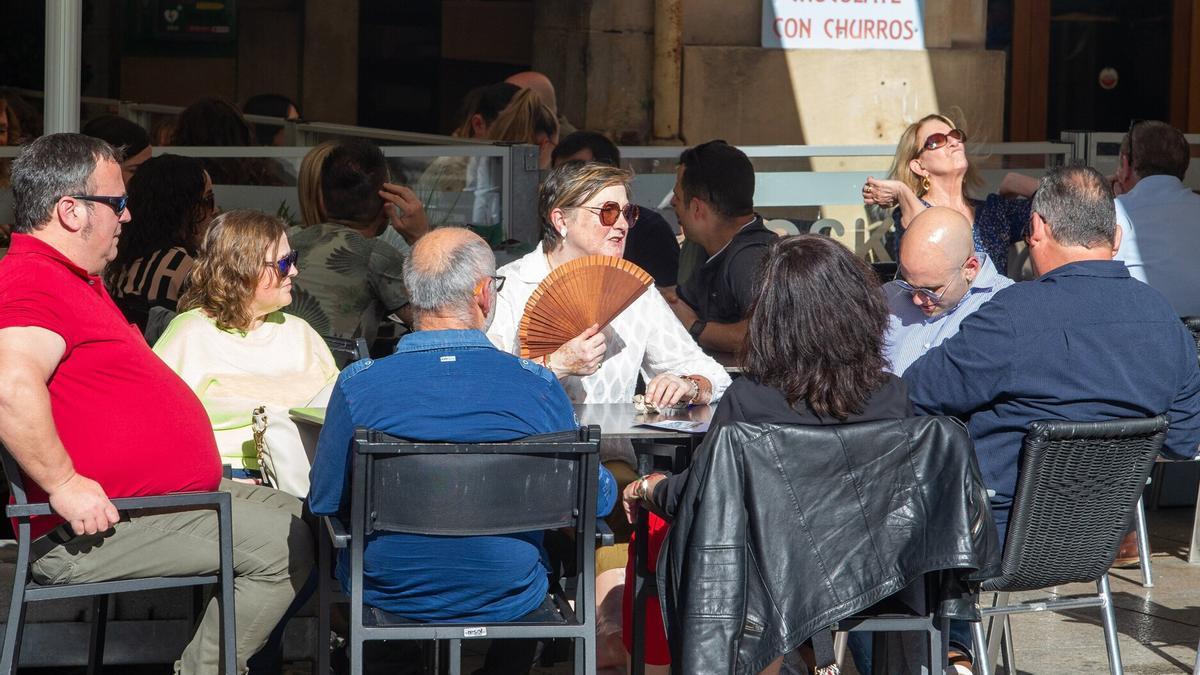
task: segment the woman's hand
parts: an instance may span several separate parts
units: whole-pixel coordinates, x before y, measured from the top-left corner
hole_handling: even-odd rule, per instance
[[[643,478],[639,478],[626,486],[622,493],[622,504],[628,523],[633,523],[640,503],[642,499],[639,493]],[[655,487],[667,477],[659,472],[645,477],[646,494],[652,495]]]
[[[388,217],[389,223],[411,246],[431,229],[422,204],[413,191],[408,187],[390,183],[384,183],[379,195],[384,201],[384,207]]]
[[[675,405],[681,401],[690,402],[698,393],[698,387],[694,381],[668,373],[661,373],[650,380],[646,387],[645,396],[646,400],[660,409]]]
[[[585,376],[593,374],[598,370],[606,353],[606,338],[600,331],[599,324],[594,324],[577,336],[563,345],[546,359],[546,365],[559,377],[570,375]]]
[[[889,208],[899,205],[903,191],[908,189],[902,181],[878,179],[869,176],[862,190],[864,204]]]

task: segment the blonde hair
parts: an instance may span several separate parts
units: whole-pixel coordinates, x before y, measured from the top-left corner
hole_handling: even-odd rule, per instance
[[[562,236],[554,226],[550,215],[554,209],[568,209],[582,205],[606,187],[622,185],[629,196],[631,182],[633,177],[631,172],[620,168],[594,162],[566,162],[552,170],[540,187],[538,201],[539,215],[542,221],[544,250],[550,252],[558,249],[562,242]]]
[[[321,175],[325,161],[336,144],[334,141],[325,141],[312,148],[304,157],[300,165],[297,181],[298,199],[304,227],[327,222],[327,214],[322,204],[321,195]]]
[[[190,285],[178,302],[181,313],[198,307],[216,322],[217,327],[224,331],[246,331],[253,320],[250,309],[267,257],[274,255],[280,238],[287,228],[281,219],[251,209],[237,209],[219,214],[212,221],[190,274]]]
[[[513,99],[490,126],[488,130],[488,140],[518,143],[534,143],[537,134],[542,133],[553,140],[558,134],[558,123],[554,112],[545,104],[537,93],[531,89],[523,89],[515,95]]]
[[[890,178],[899,180],[907,185],[918,197],[922,197],[926,192],[923,185],[923,177],[912,171],[909,163],[918,156],[923,145],[923,139],[918,137],[919,128],[928,121],[941,121],[952,129],[961,128],[950,117],[936,113],[925,116],[907,127],[900,138],[889,174]],[[964,197],[968,197],[971,190],[982,187],[984,182],[974,167],[970,162],[964,175],[962,185]]]

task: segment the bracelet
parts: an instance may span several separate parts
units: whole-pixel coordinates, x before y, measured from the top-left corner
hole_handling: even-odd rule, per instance
[[[635,495],[639,500],[646,501],[650,501],[649,494],[649,482],[652,477],[657,476],[662,476],[663,474],[655,472],[655,473],[648,474],[638,479],[636,488],[635,489]]]
[[[683,376],[694,384],[694,395],[690,402],[695,404],[708,403],[711,399],[711,384],[707,379],[697,375],[688,375]]]

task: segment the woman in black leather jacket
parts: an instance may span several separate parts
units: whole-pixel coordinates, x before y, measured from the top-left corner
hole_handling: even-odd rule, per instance
[[[710,429],[729,422],[834,425],[907,417],[913,414],[904,382],[885,370],[887,363],[883,351],[888,310],[877,279],[868,265],[839,243],[822,235],[803,234],[779,240],[764,260],[757,279],[758,299],[750,311],[744,358],[744,376],[732,383],[714,414]],[[650,509],[650,565],[654,565],[687,479],[687,471],[671,476],[656,472],[630,484],[623,493],[623,503],[630,520],[642,502]],[[670,662],[655,597],[648,605],[646,663],[664,665]],[[630,649],[633,576],[632,557],[627,567],[623,613],[626,649]],[[776,661],[765,673],[779,669]]]

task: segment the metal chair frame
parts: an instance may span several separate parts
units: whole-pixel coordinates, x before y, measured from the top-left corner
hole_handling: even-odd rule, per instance
[[[216,574],[172,577],[155,577],[97,582],[42,585],[33,581],[29,570],[32,544],[30,517],[53,514],[49,503],[29,503],[18,464],[5,447],[0,446],[0,457],[13,501],[6,509],[7,516],[17,521],[17,558],[0,662],[0,674],[13,675],[17,672],[27,603],[62,598],[93,597],[89,646],[88,674],[93,675],[101,671],[104,652],[109,596],[116,593],[218,584],[221,592],[217,595],[221,616],[221,671],[227,675],[237,673],[234,605],[231,495],[225,492],[180,493],[148,497],[111,499],[118,511],[207,508],[216,509],[219,529],[220,569]]]
[[[1165,438],[1168,420],[1162,415],[1153,418],[1091,422],[1048,420],[1032,422],[1024,440],[1021,465],[1003,559],[1002,576],[984,582],[983,591],[997,591],[995,606],[980,608],[989,625],[986,632],[982,623],[974,624],[975,672],[990,675],[1002,639],[1007,636],[1006,663],[1009,672],[1016,672],[1009,614],[1099,606],[1101,614],[1111,675],[1123,675],[1113,603],[1107,574],[1131,520],[1135,519],[1144,486]],[[1097,595],[1007,604],[1010,592],[1039,589],[1074,582],[1096,582]],[[998,628],[995,624],[996,616],[1005,619]]]
[[[349,549],[351,565],[350,624],[349,644],[351,673],[362,674],[365,641],[394,640],[449,641],[449,675],[461,675],[461,642],[473,639],[565,638],[574,641],[575,675],[595,675],[596,669],[595,543],[599,428],[594,426],[569,433],[570,439],[538,437],[505,443],[458,444],[436,443],[410,443],[376,431],[356,429],[351,486],[351,521],[348,527],[336,517],[323,518],[330,537],[321,537],[319,564],[320,599],[318,629],[320,640],[329,634],[329,610],[335,598],[331,575],[334,549]],[[570,514],[562,513],[576,533],[577,574],[567,586],[574,588],[574,609],[563,592],[551,585],[561,622],[512,623],[411,623],[378,625],[365,622],[363,574],[364,541],[368,535],[380,531],[436,534],[436,523],[426,522],[418,527],[385,523],[389,517],[386,506],[381,506],[377,497],[384,490],[374,490],[379,477],[394,469],[377,466],[382,459],[419,455],[457,455],[465,457],[488,454],[570,460],[577,468],[569,482],[575,494]],[[445,532],[457,536],[499,533],[487,522]],[[327,649],[321,649],[318,672],[327,672],[329,657]],[[414,521],[428,516],[406,513],[405,520]],[[551,514],[539,514],[529,517],[542,520]],[[511,532],[546,528],[529,526]]]
[[[369,358],[369,347],[364,337],[346,338],[322,335],[322,338],[332,353],[339,368],[343,368],[352,363],[362,359]]]

